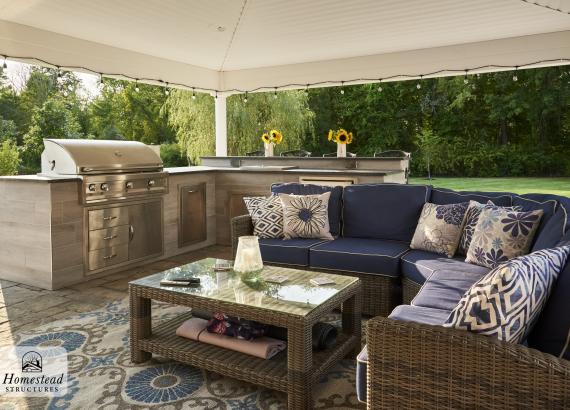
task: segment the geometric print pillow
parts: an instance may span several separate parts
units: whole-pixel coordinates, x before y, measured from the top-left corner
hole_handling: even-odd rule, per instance
[[[457,251],[457,254],[462,255],[466,255],[473,237],[474,232],[482,210],[487,207],[497,207],[490,199],[485,205],[478,202],[471,200],[465,216],[465,221],[463,230]],[[512,211],[522,211],[522,206],[515,206],[513,207],[502,207]]]
[[[330,232],[330,228],[328,210],[328,206],[331,192],[327,192],[319,195],[306,195],[278,194],[283,208],[283,233],[285,239],[302,238],[314,238],[330,240],[334,239]]]
[[[269,197],[244,197],[243,199],[249,214],[250,214],[254,228],[253,234],[261,238],[279,238],[283,237],[283,208],[278,196],[271,196]]]
[[[525,340],[542,310],[560,272],[564,267],[570,251],[570,245],[555,248],[537,251],[531,254],[513,259],[492,270],[472,286],[463,296],[446,321],[443,326],[470,331],[476,333],[492,336],[496,336],[500,340],[519,344]]]
[[[466,212],[468,208],[469,202],[455,204],[439,205],[431,203],[425,203],[421,212],[415,232],[410,245],[410,249],[415,249],[428,251],[445,255],[450,258],[453,257],[458,246],[461,235]]]
[[[542,210],[523,212],[512,211],[501,207],[486,207],[481,212],[466,257],[465,262],[471,263],[491,268],[495,268],[500,264],[514,258],[528,253],[533,238],[543,214]]]

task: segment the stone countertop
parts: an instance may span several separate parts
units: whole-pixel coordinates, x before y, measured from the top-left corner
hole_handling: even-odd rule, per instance
[[[226,156],[222,157],[214,156],[203,156],[199,158],[206,159],[217,159],[215,160],[224,159],[237,159],[278,161],[289,160],[294,160],[307,161],[311,160],[328,161],[332,160],[337,161],[358,161],[362,160],[367,161],[383,161],[406,160],[410,157],[349,157],[304,157],[282,156],[274,156],[270,157],[260,156]]]
[[[303,174],[326,175],[356,175],[381,176],[395,174],[401,172],[392,170],[342,169],[306,169],[302,168],[282,169],[267,167],[261,167],[257,168],[250,166],[245,169],[237,167],[220,167],[198,166],[190,166],[186,167],[176,167],[163,169],[170,175],[178,175],[196,173],[212,172],[273,173],[284,173]],[[5,181],[35,182],[38,183],[56,183],[80,181],[81,176],[54,176],[35,174],[37,175],[28,175],[0,176],[0,182]]]

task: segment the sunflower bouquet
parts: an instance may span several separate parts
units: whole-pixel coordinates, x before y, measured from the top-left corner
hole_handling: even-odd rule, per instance
[[[332,141],[336,143],[337,144],[343,144],[341,145],[351,144],[353,140],[353,136],[352,132],[348,132],[344,129],[340,129],[336,131],[335,131],[331,129],[328,134],[328,141]]]
[[[262,135],[261,138],[262,141],[267,144],[279,144],[283,141],[283,136],[281,132],[277,130],[271,130],[271,131],[267,133],[267,132]]]

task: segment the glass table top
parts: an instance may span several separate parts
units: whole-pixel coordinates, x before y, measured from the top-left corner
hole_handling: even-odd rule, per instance
[[[238,273],[232,270],[226,271],[214,271],[216,262],[229,262],[223,260],[208,258],[177,267],[130,282],[135,285],[161,289],[166,291],[257,307],[273,311],[284,312],[301,316],[307,315],[315,308],[336,295],[342,290],[358,281],[355,277],[300,270],[274,266],[265,266],[261,272],[249,274]],[[167,279],[196,278],[200,278],[200,285],[195,287],[167,286],[160,286],[160,280]],[[310,280],[316,278],[327,278],[335,283],[319,286],[313,285]],[[280,284],[267,281],[277,276],[287,277],[287,280]]]

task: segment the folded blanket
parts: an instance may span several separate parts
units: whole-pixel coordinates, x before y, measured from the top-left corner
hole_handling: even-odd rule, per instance
[[[220,347],[236,351],[264,359],[269,359],[285,349],[287,345],[284,341],[267,337],[261,337],[250,341],[213,333],[209,333],[207,330],[208,321],[200,318],[191,318],[180,325],[176,332],[178,336],[214,345]]]

